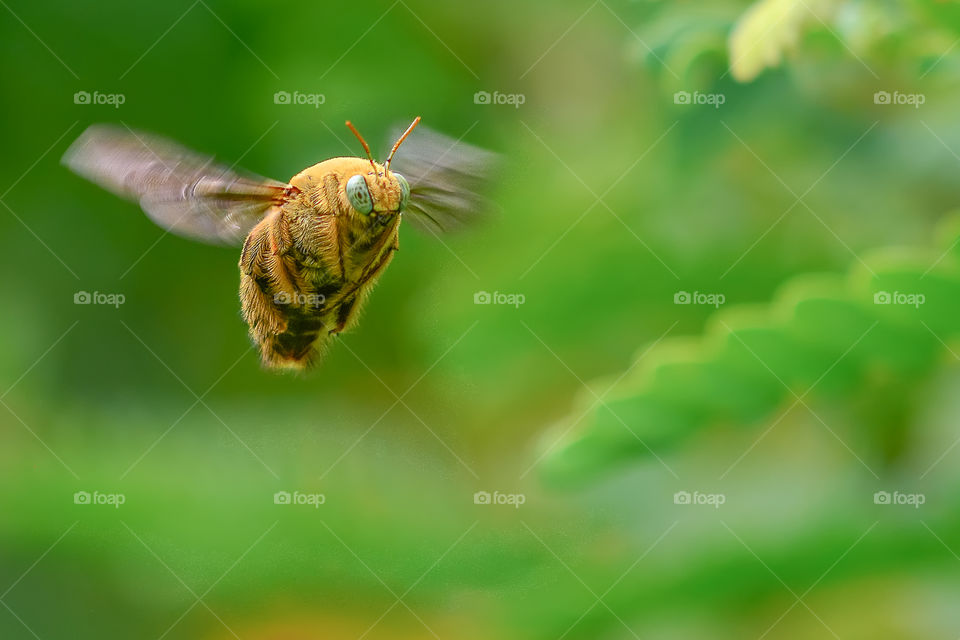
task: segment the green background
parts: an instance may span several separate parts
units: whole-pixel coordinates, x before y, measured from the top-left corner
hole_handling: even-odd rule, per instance
[[[957,118],[960,5],[935,1],[683,2],[498,2],[475,7],[413,1],[329,4],[318,2],[33,3],[3,0],[0,14],[2,307],[0,341],[0,637],[5,638],[685,638],[954,638],[960,633],[960,518],[957,509],[960,258],[956,252],[960,123]],[[478,229],[438,239],[403,228],[400,253],[377,287],[358,328],[337,341],[318,371],[300,377],[263,372],[238,314],[236,249],[210,247],[163,233],[135,207],[81,180],[58,164],[64,149],[91,122],[113,122],[155,132],[280,181],[327,157],[361,152],[342,122],[349,118],[382,153],[390,128],[419,114],[430,128],[502,154],[502,169],[491,193],[501,210]],[[276,491],[324,494],[322,506],[273,504]],[[277,91],[324,94],[321,106],[275,104]],[[122,506],[74,504],[77,491],[124,495]],[[73,304],[80,291],[123,295],[121,306]],[[521,306],[473,303],[480,291],[523,295]],[[74,103],[79,91],[123,95],[121,106]],[[520,505],[474,504],[477,491],[524,496]],[[522,105],[476,103],[480,91],[523,95]],[[710,295],[722,305],[674,303],[680,292]],[[924,504],[876,504],[876,491],[900,497]],[[677,504],[678,491],[723,504]]]

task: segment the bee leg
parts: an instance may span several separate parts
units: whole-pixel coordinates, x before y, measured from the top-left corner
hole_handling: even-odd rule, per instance
[[[279,264],[279,258],[273,255],[269,227],[269,218],[265,218],[251,232],[246,239],[239,264],[240,270],[240,294],[243,318],[249,326],[251,336],[257,344],[262,347],[269,336],[285,331],[287,327],[287,319],[276,303],[277,296],[283,291],[278,285],[276,271],[283,266]]]
[[[240,263],[241,275],[241,294],[244,316],[250,326],[250,335],[260,348],[263,367],[271,369],[305,370],[320,358],[326,341],[327,332],[321,320],[304,312],[300,297],[305,287],[301,274],[289,252],[290,244],[289,231],[281,218],[282,214],[278,212],[265,219],[252,231],[245,244]]]
[[[368,274],[364,282],[358,289],[356,293],[341,302],[336,312],[336,324],[329,334],[337,334],[348,330],[357,324],[360,309],[372,290],[379,276],[389,263],[395,248],[391,247],[384,256],[380,264]]]
[[[358,293],[341,302],[336,311],[336,324],[334,328],[330,329],[329,334],[334,335],[342,332],[355,325],[358,317],[359,305],[356,304],[359,293]]]
[[[365,276],[363,282],[355,294],[342,302],[337,312],[337,323],[335,327],[330,333],[335,334],[348,330],[356,324],[359,317],[359,310],[369,295],[380,276],[389,264],[399,247],[398,237],[395,236],[392,244],[386,248],[381,255],[380,260]]]

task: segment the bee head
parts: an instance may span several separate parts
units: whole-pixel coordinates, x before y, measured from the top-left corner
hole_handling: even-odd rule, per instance
[[[360,141],[366,153],[369,167],[358,157],[359,164],[364,168],[346,178],[344,185],[346,199],[353,211],[383,226],[405,209],[410,198],[410,188],[405,178],[400,174],[391,171],[389,167],[394,154],[403,141],[420,121],[418,116],[394,145],[386,161],[381,165],[373,160],[369,146],[360,134],[348,120],[346,125]]]
[[[410,195],[410,189],[406,180],[401,174],[393,172],[378,163],[365,164],[357,163],[363,168],[352,175],[344,175],[345,179],[342,183],[346,200],[353,212],[364,218],[384,224],[406,209]]]

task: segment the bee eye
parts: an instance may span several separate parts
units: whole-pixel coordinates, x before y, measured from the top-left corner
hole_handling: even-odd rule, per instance
[[[410,188],[406,179],[400,173],[394,173],[394,175],[401,187],[401,192],[400,211],[403,211],[406,207],[408,203],[410,195]]]
[[[351,206],[360,213],[365,215],[370,213],[373,208],[373,203],[367,185],[363,176],[358,174],[351,177],[348,181],[346,187],[346,195]]]

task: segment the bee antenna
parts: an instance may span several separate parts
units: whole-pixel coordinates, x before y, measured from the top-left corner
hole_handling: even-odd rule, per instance
[[[345,124],[354,134],[359,140],[362,145],[369,160],[375,172],[376,172],[376,168],[374,162],[369,145],[364,139],[358,131],[352,124],[348,119]]]
[[[384,165],[385,173],[388,169],[393,156],[401,144],[418,124],[421,120],[421,116],[417,116],[410,126],[407,129],[399,138],[393,146],[391,151]]]

